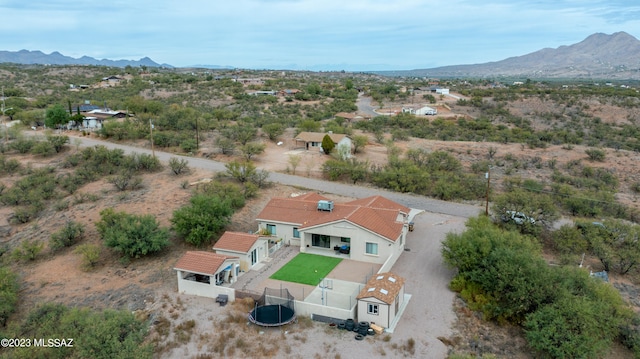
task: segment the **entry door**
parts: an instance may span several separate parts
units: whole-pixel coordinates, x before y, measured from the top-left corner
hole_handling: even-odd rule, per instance
[[[255,265],[257,262],[257,248],[252,251],[251,252],[251,266]]]

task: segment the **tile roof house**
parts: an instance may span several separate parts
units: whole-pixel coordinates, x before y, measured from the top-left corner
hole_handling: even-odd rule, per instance
[[[358,300],[357,315],[359,321],[367,321],[386,328],[391,327],[392,323],[398,314],[401,307],[404,301],[405,288],[404,287],[405,279],[388,271],[387,273],[380,273],[371,277],[356,298]]]
[[[305,195],[289,198],[272,198],[257,217],[260,229],[282,239],[285,244],[300,246],[300,252],[345,257],[355,260],[392,266],[403,251],[407,233],[409,208],[380,196],[374,196],[343,203],[336,203],[316,193],[310,193]]]
[[[240,270],[244,272],[250,270],[253,266],[262,261],[269,256],[268,238],[262,237],[258,234],[254,234],[241,232],[234,232],[226,231],[219,239],[213,247],[214,251],[219,254],[238,257],[240,262]]]
[[[214,298],[221,294],[227,294],[230,290],[222,286],[235,282],[239,273],[239,258],[205,251],[187,251],[175,264],[173,269],[177,271],[178,287],[178,291],[182,293],[202,296]]]

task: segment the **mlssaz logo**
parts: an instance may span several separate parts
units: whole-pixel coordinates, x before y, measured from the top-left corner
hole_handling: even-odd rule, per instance
[[[34,343],[36,347],[52,347],[56,348],[67,347],[73,347],[73,345],[74,339],[68,338],[52,338],[46,339],[40,338],[42,339],[36,339],[35,338]]]

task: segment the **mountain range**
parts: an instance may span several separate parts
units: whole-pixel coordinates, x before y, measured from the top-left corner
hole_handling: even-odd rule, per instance
[[[528,78],[623,79],[640,80],[640,41],[626,32],[617,32],[610,35],[597,32],[576,44],[554,48],[547,48],[521,56],[511,57],[501,61],[479,64],[457,65],[423,69],[395,71],[368,71],[379,75],[394,76],[480,78],[513,77]],[[0,51],[0,63],[6,62],[22,64],[83,65],[98,65],[118,67],[132,66],[163,67],[174,67],[167,64],[159,64],[147,57],[136,60],[119,60],[97,59],[86,56],[75,58],[63,55],[58,52],[47,54],[40,51],[21,50],[16,52]],[[213,69],[232,68],[228,66],[206,65],[193,66]]]
[[[561,46],[555,49],[547,48],[521,56],[511,57],[501,61],[480,64],[447,66],[434,68],[402,71],[381,71],[376,73],[389,76],[446,77],[471,78],[519,77],[528,78],[575,78],[604,79],[640,79],[640,41],[626,32],[617,32],[610,35],[598,33],[589,36],[581,42],[567,46]]]
[[[96,59],[92,57],[84,56],[79,58],[75,58],[63,55],[57,51],[50,54],[46,54],[40,51],[21,50],[16,52],[6,51],[0,51],[0,63],[35,64],[60,65],[92,65],[118,67],[124,67],[128,66],[137,67],[141,66],[154,67],[172,67],[171,65],[163,64],[158,64],[148,57],[144,57],[138,60],[122,60]]]

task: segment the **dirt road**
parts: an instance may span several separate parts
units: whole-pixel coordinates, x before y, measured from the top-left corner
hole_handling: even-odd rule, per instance
[[[445,214],[459,217],[468,218],[475,216],[482,212],[483,208],[479,206],[442,201],[429,198],[420,195],[399,193],[373,187],[340,183],[305,177],[272,172],[269,177],[270,181],[309,189],[314,191],[332,193],[348,197],[361,198],[376,195],[380,195],[402,204],[410,208],[420,209],[435,213]],[[188,160],[191,167],[218,172],[226,170],[224,163],[207,159],[176,155],[155,150],[155,154],[162,162],[168,162],[171,157],[179,157]],[[83,137],[80,137],[82,147],[88,147],[98,145],[103,145],[110,149],[119,148],[128,154],[134,152],[152,154],[151,150]]]

